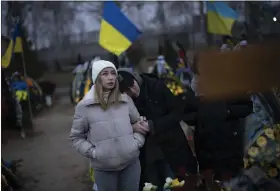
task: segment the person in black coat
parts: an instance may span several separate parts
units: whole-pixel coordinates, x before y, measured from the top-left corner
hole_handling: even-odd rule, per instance
[[[253,112],[253,104],[249,96],[228,100],[207,100],[198,92],[197,103],[197,112],[194,122],[196,126],[194,136],[196,155],[199,163],[200,171],[203,171],[207,169],[211,169],[214,171],[215,175],[214,179],[221,180],[221,176],[226,173],[230,173],[231,176],[236,176],[243,167],[244,145],[244,134],[245,128],[244,119]],[[195,76],[199,81],[199,75]]]
[[[206,169],[214,169],[217,176],[216,178],[219,180],[219,174],[225,171],[230,171],[234,177],[242,167],[243,168],[244,140],[244,124],[242,119],[248,116],[252,111],[252,103],[248,100],[240,101],[231,101],[233,102],[221,101],[213,102],[202,101],[198,109],[197,123],[194,137],[197,156],[201,170]]]
[[[164,168],[164,160],[168,163],[177,177],[183,176],[187,173],[196,173],[197,167],[196,160],[188,143],[184,133],[180,125],[180,122],[182,118],[184,108],[179,99],[174,96],[161,80],[160,80],[155,76],[151,74],[146,74],[138,75],[125,69],[118,69],[120,87],[121,91],[126,93],[133,98],[135,104],[141,116],[145,116],[147,119],[147,125],[149,129],[147,136],[146,142],[140,153],[140,159],[142,170],[142,182],[150,182],[158,186],[163,185],[166,177],[162,171]],[[151,173],[157,173],[158,178],[151,177]],[[157,172],[152,172],[151,169],[153,169]],[[140,129],[140,133],[144,133]]]

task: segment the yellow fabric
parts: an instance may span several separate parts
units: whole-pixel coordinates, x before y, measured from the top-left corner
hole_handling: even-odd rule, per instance
[[[89,91],[91,82],[91,79],[87,79],[85,85],[84,91],[84,95]]]
[[[19,90],[16,91],[16,96],[19,102],[20,101],[26,101],[27,99],[27,95],[28,97],[27,91]]]
[[[21,37],[17,37],[16,39],[16,43],[14,46],[14,41],[12,40],[10,40],[8,47],[4,55],[1,60],[2,63],[1,64],[3,68],[5,68],[9,67],[13,53],[19,53],[23,52],[22,43],[22,41]]]
[[[234,19],[230,18],[225,18],[221,16],[214,12],[210,11],[207,14],[207,29],[209,33],[224,35],[231,35],[231,33],[232,27],[235,21]]]
[[[1,63],[3,68],[7,68],[10,64],[13,52],[13,45],[14,43],[11,39],[8,46],[8,47],[3,57],[2,58]]]
[[[94,172],[93,168],[90,167],[89,172],[90,177],[93,183],[95,183]]]
[[[17,37],[16,39],[16,43],[14,48],[14,52],[17,53],[22,53],[23,52],[22,43],[22,38],[21,37]]]
[[[174,73],[170,67],[166,62],[164,66],[164,68],[167,70],[167,74],[163,74],[160,76],[163,80],[164,78],[165,83],[167,87],[172,93],[172,94],[176,96],[181,94],[184,93],[184,89],[180,81]]]
[[[118,56],[128,49],[129,47],[132,43],[124,36],[118,31],[110,24],[104,20],[102,20],[101,23],[99,39],[99,43],[102,47],[110,52],[111,52]]]
[[[80,98],[78,96],[75,100],[76,105],[80,100]]]

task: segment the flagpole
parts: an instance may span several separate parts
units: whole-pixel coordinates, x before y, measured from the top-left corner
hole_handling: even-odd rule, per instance
[[[28,107],[30,120],[32,125],[32,130],[33,128],[33,116],[31,103],[30,96],[30,89],[27,82],[26,81],[28,76],[27,75],[26,65],[25,60],[23,49],[22,47],[22,51],[21,53],[23,65],[24,79],[27,84],[27,91]],[[25,131],[22,124],[22,128],[21,133],[22,138],[25,138],[26,134],[25,135]]]
[[[30,90],[28,84],[27,85],[28,100],[28,102],[29,112],[31,121],[32,123],[33,116],[31,104],[30,97]],[[22,56],[23,65],[24,77],[26,81],[27,79],[28,76],[27,75],[26,65],[24,57],[24,55],[23,50],[21,54]]]

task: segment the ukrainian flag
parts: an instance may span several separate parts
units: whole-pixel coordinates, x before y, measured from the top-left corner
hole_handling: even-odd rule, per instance
[[[208,32],[210,33],[224,35],[231,35],[232,26],[237,19],[238,17],[237,13],[225,3],[224,2],[220,2],[208,1],[207,4],[207,18]]]
[[[20,34],[19,25],[20,24],[16,24],[16,26],[12,36],[12,38],[9,43],[8,47],[3,57],[2,58],[1,63],[2,61],[2,67],[6,68],[10,65],[13,54],[14,53],[21,53],[23,52],[22,43],[22,39]]]
[[[141,33],[133,23],[123,14],[118,6],[114,2],[110,1],[105,1],[104,4],[103,17],[101,23],[99,39],[99,44],[105,49],[114,54],[118,56],[122,53],[126,51],[130,46],[138,37]]]

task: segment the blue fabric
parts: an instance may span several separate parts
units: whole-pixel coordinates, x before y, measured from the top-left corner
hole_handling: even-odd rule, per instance
[[[221,16],[225,18],[231,18],[235,20],[238,18],[238,14],[225,3],[223,2],[214,2],[208,1],[207,4],[207,11],[209,12],[211,11],[216,13]]]
[[[115,2],[111,1],[106,1],[104,4],[103,19],[113,26],[117,31],[127,38],[130,42],[134,42],[138,37],[141,33],[141,32],[126,16],[122,13],[120,9]]]
[[[253,117],[260,123],[264,125],[273,125],[273,120],[261,102],[257,95],[253,95],[251,98],[251,99],[253,102]]]
[[[248,142],[249,143],[252,139],[253,141],[255,137],[258,136],[258,132],[260,132],[263,128],[265,126],[272,126],[273,124],[273,120],[261,102],[257,95],[250,96],[253,103],[253,112],[249,117],[248,115],[245,129],[246,142]]]
[[[14,90],[27,90],[27,83],[23,81],[17,81],[19,82],[15,82],[11,83],[11,85]]]

